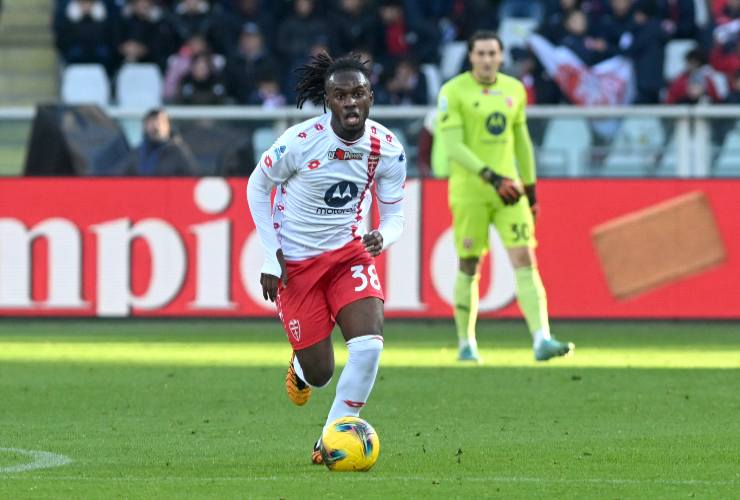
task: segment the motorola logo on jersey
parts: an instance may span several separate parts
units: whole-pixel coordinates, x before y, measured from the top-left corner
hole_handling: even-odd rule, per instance
[[[493,135],[499,135],[504,132],[506,128],[506,124],[507,120],[505,115],[499,112],[494,112],[487,117],[486,123],[486,127],[489,132]]]
[[[334,207],[335,208],[344,206],[357,196],[358,192],[358,188],[356,184],[346,181],[342,181],[331,186],[326,192],[324,198],[325,203],[330,207]]]
[[[360,152],[354,152],[345,150],[338,148],[335,150],[328,152],[328,158],[332,160],[361,160],[364,155]]]

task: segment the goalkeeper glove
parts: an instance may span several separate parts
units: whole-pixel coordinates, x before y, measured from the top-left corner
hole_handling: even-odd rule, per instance
[[[539,207],[538,202],[536,197],[536,193],[535,184],[524,185],[524,190],[528,200],[533,216],[536,218],[539,212]]]
[[[508,177],[502,176],[496,173],[488,167],[484,167],[480,172],[480,176],[494,187],[504,203],[507,205],[512,205],[517,203],[522,194],[519,185],[519,183]]]

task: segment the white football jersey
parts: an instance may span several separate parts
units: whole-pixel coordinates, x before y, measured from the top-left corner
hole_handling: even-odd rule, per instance
[[[385,205],[403,201],[406,170],[406,162],[404,148],[387,128],[370,119],[366,121],[365,134],[355,142],[349,143],[336,136],[330,125],[331,113],[326,113],[318,117],[300,123],[290,128],[278,138],[271,148],[262,154],[257,168],[277,186],[272,212],[272,222],[286,260],[303,260],[343,246],[362,235],[372,202],[371,188],[375,185],[375,194]]]

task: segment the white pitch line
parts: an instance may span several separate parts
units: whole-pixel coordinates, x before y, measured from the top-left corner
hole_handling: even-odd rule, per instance
[[[32,461],[28,463],[5,467],[0,467],[0,474],[24,472],[34,470],[61,466],[73,462],[70,458],[63,455],[44,451],[20,449],[21,448],[8,448],[0,447],[0,453],[5,452],[15,453],[29,457]]]
[[[435,481],[449,483],[461,481],[470,482],[498,482],[564,484],[573,484],[577,483],[590,484],[634,485],[648,484],[674,486],[721,486],[740,485],[740,479],[720,480],[711,480],[691,479],[681,480],[659,479],[584,478],[580,479],[554,479],[533,477],[477,476],[442,477],[426,476],[376,476],[370,474],[342,475],[342,477],[360,477],[364,480],[375,481]],[[25,475],[10,478],[21,479],[63,481],[137,482],[151,482],[184,481],[192,482],[207,481],[241,482],[260,481],[285,481],[287,477],[279,476],[257,476],[253,477],[243,476],[199,477],[173,476],[143,477],[131,477],[53,476],[32,476]],[[310,476],[292,476],[291,481],[304,479],[311,480],[318,476]]]

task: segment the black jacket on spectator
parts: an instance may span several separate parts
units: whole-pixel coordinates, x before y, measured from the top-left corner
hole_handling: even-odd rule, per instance
[[[180,41],[186,40],[195,34],[200,34],[206,36],[211,28],[213,17],[208,2],[203,1],[200,8],[197,12],[185,11],[180,4],[174,9],[175,13],[173,19]]]
[[[188,75],[183,79],[178,100],[178,104],[194,105],[217,105],[224,104],[227,99],[227,95],[225,86],[219,76],[213,74],[204,80],[196,80],[192,75]]]
[[[103,65],[109,73],[112,73],[118,64],[118,60],[116,48],[118,39],[117,32],[117,24],[105,7],[102,2],[96,2],[93,15],[82,15],[76,2],[69,2],[63,14],[57,16],[54,28],[56,45],[61,56],[67,64],[86,63],[97,63]]]
[[[664,84],[663,72],[666,35],[661,26],[661,21],[655,18],[651,18],[642,24],[633,23],[628,33],[625,34],[620,45],[625,55],[631,57],[634,63],[637,91],[636,104],[653,104],[659,102],[659,94]]]
[[[171,21],[161,9],[155,8],[150,17],[146,18],[139,17],[125,9],[121,23],[121,30],[120,43],[132,40],[140,43],[149,49],[147,54],[137,62],[155,63],[164,71],[169,56],[177,51],[177,35]]]
[[[307,55],[310,48],[313,45],[319,40],[327,38],[327,34],[330,33],[329,27],[325,20],[317,15],[313,15],[306,17],[301,17],[294,15],[285,20],[279,29],[277,45],[280,54],[286,58],[286,67],[292,67],[298,61]]]
[[[265,50],[254,59],[250,59],[242,53],[238,52],[231,56],[227,61],[224,73],[224,77],[228,94],[241,104],[247,104],[251,95],[256,89],[258,78],[261,75],[268,74],[279,75],[278,66],[275,60]]]
[[[373,13],[366,9],[355,15],[340,9],[333,12],[330,16],[330,24],[332,28],[333,45],[340,54],[344,54],[359,48],[367,48],[372,46],[375,38],[377,29],[376,18]]]
[[[141,145],[131,152],[116,168],[114,174],[128,176],[184,176],[197,175],[199,169],[193,153],[180,136],[175,135],[165,142],[154,143],[145,138]]]
[[[208,39],[214,51],[229,56],[234,50],[238,43],[239,36],[245,24],[253,23],[258,26],[270,50],[274,51],[276,44],[276,26],[270,10],[262,11],[258,9],[253,13],[245,12],[237,8],[232,11],[223,10],[214,15],[208,34]]]

